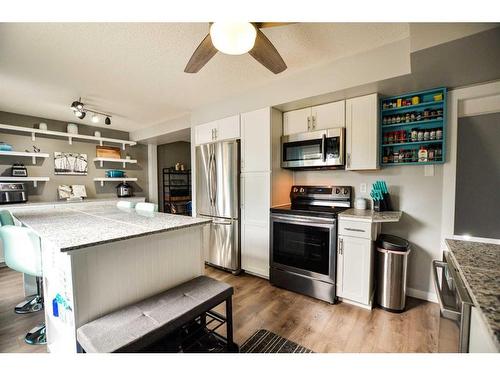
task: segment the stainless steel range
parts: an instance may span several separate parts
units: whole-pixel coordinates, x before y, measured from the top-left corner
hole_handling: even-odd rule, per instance
[[[337,237],[337,214],[351,207],[352,199],[352,187],[346,186],[293,186],[290,193],[291,205],[271,208],[270,271],[270,282],[274,285],[314,297],[332,303],[336,301],[336,259]]]

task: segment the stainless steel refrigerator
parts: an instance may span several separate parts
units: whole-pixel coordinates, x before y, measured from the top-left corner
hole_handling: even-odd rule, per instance
[[[196,211],[198,216],[213,218],[209,231],[207,258],[206,263],[237,273],[241,270],[239,204],[240,156],[240,141],[225,141],[216,143],[201,145],[196,147]]]

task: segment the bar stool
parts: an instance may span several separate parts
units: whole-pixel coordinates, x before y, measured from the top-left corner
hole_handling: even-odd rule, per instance
[[[40,239],[32,229],[24,227],[11,225],[3,225],[0,229],[0,237],[3,243],[4,255],[6,265],[13,270],[36,277],[38,293],[35,299],[37,301],[29,306],[32,308],[28,312],[40,311],[43,307],[43,289],[41,285],[42,269]],[[45,323],[42,323],[29,331],[25,337],[25,342],[32,345],[39,344],[46,344]]]
[[[116,205],[118,207],[116,208],[132,209],[136,206],[135,202],[127,201],[118,201]]]
[[[143,202],[140,202],[135,205],[135,207],[136,211],[151,212],[156,212],[158,211],[158,207],[156,204]]]
[[[26,297],[25,300],[18,304],[15,308],[15,313],[20,314],[24,314],[31,313],[39,311],[43,308],[43,300],[41,292],[41,278],[36,277],[37,289],[37,294]],[[13,217],[9,210],[0,210],[0,226],[4,226],[9,225],[14,226],[15,222]]]

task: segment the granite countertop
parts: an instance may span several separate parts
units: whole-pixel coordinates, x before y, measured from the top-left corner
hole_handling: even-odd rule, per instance
[[[447,239],[446,244],[453,260],[463,280],[476,307],[478,307],[498,346],[500,349],[500,245],[457,240]]]
[[[402,215],[402,211],[390,211],[378,212],[370,210],[362,210],[352,208],[341,212],[338,216],[345,219],[354,220],[367,221],[375,223],[392,222],[399,222]]]
[[[145,197],[137,197],[133,197],[121,198],[116,197],[112,198],[86,198],[82,200],[74,200],[70,201],[64,200],[45,202],[33,202],[29,201],[24,203],[4,204],[0,206],[1,209],[8,209],[13,212],[20,209],[26,209],[39,207],[54,206],[78,205],[93,204],[116,204],[116,202],[121,200],[126,201],[142,202],[145,201]]]
[[[99,205],[59,206],[42,210],[36,208],[30,209],[28,208],[14,213],[15,217],[25,225],[35,230],[42,239],[50,242],[56,246],[63,252],[144,236],[200,225],[207,224],[211,220],[156,212],[138,212],[133,209],[116,208],[116,204],[110,205],[104,204]]]

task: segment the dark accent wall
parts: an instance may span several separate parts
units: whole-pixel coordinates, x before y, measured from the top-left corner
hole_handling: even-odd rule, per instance
[[[161,145],[157,147],[158,185],[158,200],[160,211],[163,211],[163,168],[175,167],[175,164],[179,162],[185,165],[186,169],[191,169],[191,148],[189,142],[178,141],[172,143]]]
[[[454,233],[458,235],[468,234],[474,237],[495,238],[500,238],[500,113],[489,114],[460,118],[458,124],[457,159]]]
[[[105,177],[106,169],[123,169],[122,164],[105,162],[102,169],[98,162],[92,162],[96,155],[96,147],[99,143],[74,139],[71,146],[67,138],[42,136],[37,136],[34,143],[29,133],[23,133],[0,130],[0,141],[11,144],[15,151],[33,150],[35,144],[42,152],[50,154],[48,159],[37,159],[37,164],[33,166],[31,158],[23,157],[0,157],[0,175],[10,176],[10,168],[13,163],[20,162],[27,166],[29,176],[42,176],[49,177],[51,181],[38,183],[38,187],[34,188],[32,182],[26,182],[30,202],[49,202],[58,200],[57,187],[63,184],[81,184],[86,186],[88,198],[110,198],[116,196],[116,182],[107,182],[102,188],[99,182],[92,181],[96,177]],[[147,145],[138,145],[131,147],[127,146],[126,151],[122,151],[122,156],[129,154],[132,159],[137,159],[139,163],[127,165],[126,171],[128,176],[138,178],[137,182],[131,183],[137,196],[147,196],[148,188],[147,161]],[[87,153],[89,163],[87,176],[54,175],[54,151]],[[49,130],[66,132],[67,122],[5,112],[0,112],[0,123],[10,125],[32,128],[41,122],[46,122]],[[79,134],[93,135],[95,130],[99,130],[104,137],[129,140],[129,133],[106,128],[95,127],[78,124]],[[111,146],[122,147],[118,144],[109,144]]]

